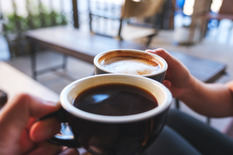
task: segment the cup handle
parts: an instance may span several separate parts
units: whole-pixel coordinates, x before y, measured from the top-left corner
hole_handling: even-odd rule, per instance
[[[53,137],[47,140],[49,142],[53,144],[63,146],[72,147],[76,148],[82,146],[77,142],[75,141],[74,136],[67,122],[66,115],[67,112],[62,108],[57,111],[47,115],[39,119],[41,120],[52,117],[55,117],[59,119],[60,122],[61,120],[61,128],[60,133],[57,134]]]

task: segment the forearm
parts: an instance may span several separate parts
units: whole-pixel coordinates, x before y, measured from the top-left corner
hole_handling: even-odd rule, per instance
[[[229,86],[221,84],[205,84],[194,78],[192,80],[192,84],[182,96],[180,96],[180,100],[182,101],[195,111],[201,114],[212,117],[218,117],[233,116],[233,94]]]

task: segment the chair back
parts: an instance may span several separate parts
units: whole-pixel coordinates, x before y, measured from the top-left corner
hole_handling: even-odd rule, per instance
[[[125,0],[125,2],[122,8],[122,15],[121,13],[122,18],[142,17],[148,17],[153,16],[159,12],[163,9],[163,6],[166,1],[167,0],[141,0],[137,1],[133,0]]]
[[[167,19],[167,13],[170,16],[171,7],[170,6],[172,0],[121,0],[121,3],[115,3],[120,1],[120,0],[116,1],[88,0],[89,22],[89,29],[91,33],[98,35],[115,38],[121,40],[132,40],[132,39],[145,37],[149,38],[146,45],[149,45],[151,38],[157,34],[158,29],[161,29],[165,27],[164,25],[171,22],[167,20],[165,24],[165,19]]]

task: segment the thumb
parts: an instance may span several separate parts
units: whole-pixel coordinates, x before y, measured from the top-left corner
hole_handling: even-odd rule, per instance
[[[162,48],[157,48],[159,49],[155,49],[151,50],[149,49],[145,51],[155,54],[158,54],[156,55],[160,56],[165,59],[168,64],[168,66],[173,66],[174,64],[173,63],[177,61],[176,58],[173,57],[169,52]]]

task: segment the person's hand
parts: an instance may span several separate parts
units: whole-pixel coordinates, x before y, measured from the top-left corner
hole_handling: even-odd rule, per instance
[[[63,151],[61,147],[46,142],[47,139],[50,138],[59,131],[60,127],[60,123],[55,118],[51,118],[38,121],[38,119],[46,115],[59,109],[61,105],[46,101],[45,101],[27,94],[21,94],[17,96],[11,101],[7,103],[0,112],[0,155],[15,155],[22,154],[39,155],[44,154],[48,155],[57,154],[78,154],[77,150],[73,149],[72,151],[67,149]]]
[[[169,54],[166,50],[162,49],[157,49],[153,50],[147,50],[147,51],[158,55],[165,59],[168,65],[168,68],[165,79],[163,83],[166,87],[170,90],[174,97],[180,100],[192,109],[200,114],[205,115],[211,117],[220,117],[233,116],[233,110],[232,112],[233,106],[233,82],[229,82],[228,84],[224,85],[225,84],[214,83],[210,84],[202,82],[190,74],[187,68],[178,60]]]
[[[182,63],[167,52],[166,50],[159,48],[160,49],[151,50],[147,50],[145,51],[150,52],[158,55],[165,59],[168,65],[168,70],[167,70],[165,79],[163,82],[164,85],[170,90],[173,95],[173,97],[178,98],[187,90],[192,82],[192,77],[188,70]]]

